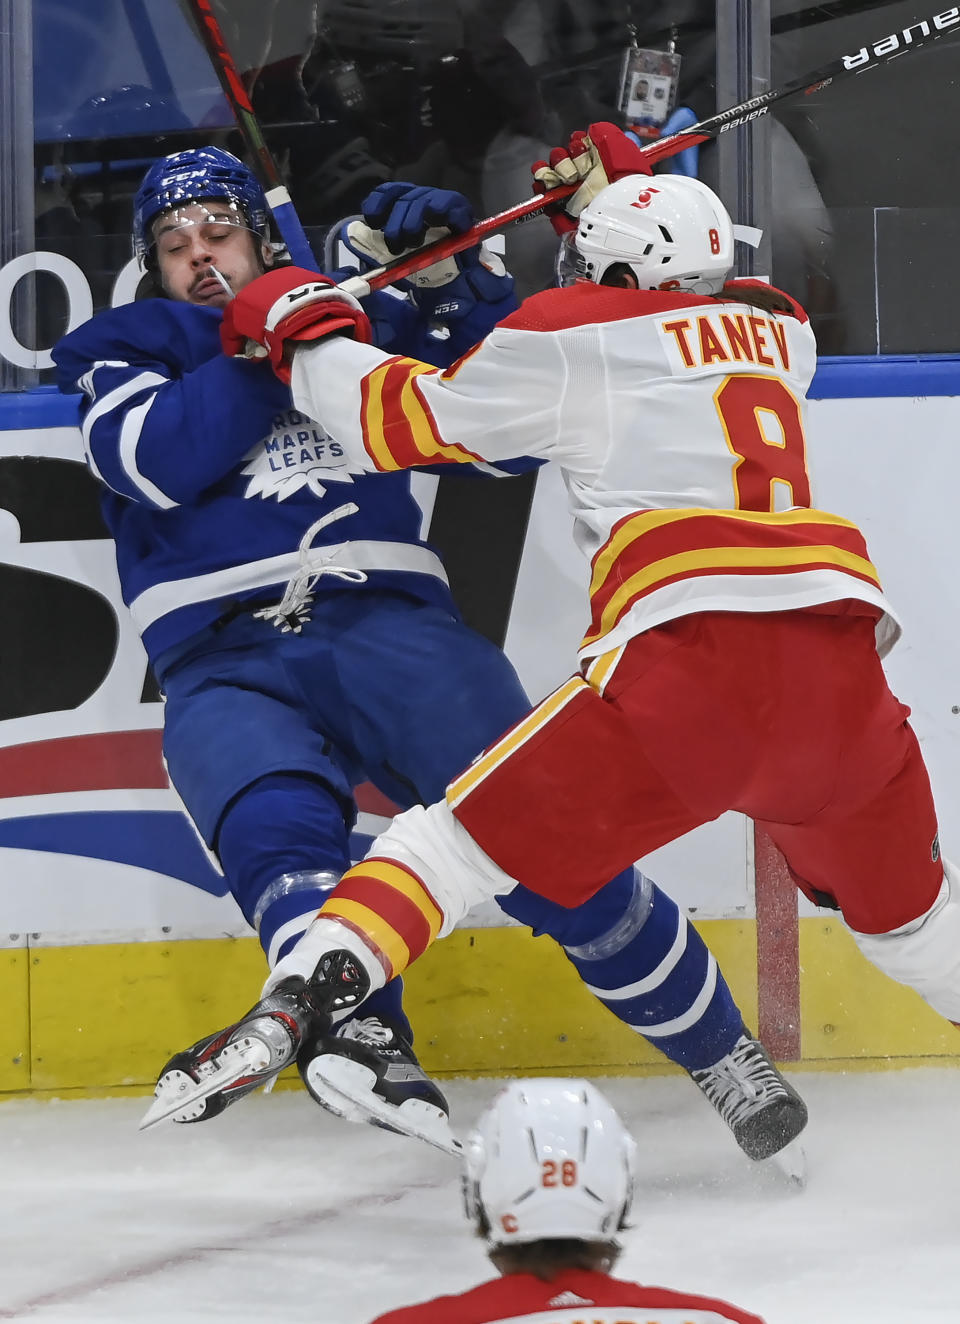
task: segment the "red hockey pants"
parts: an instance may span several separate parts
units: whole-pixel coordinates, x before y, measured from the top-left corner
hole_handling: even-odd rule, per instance
[[[823,609],[777,613],[704,613],[675,620],[633,638],[621,651],[589,672],[605,675],[601,694],[578,676],[550,696],[450,785],[447,798],[460,820],[495,863],[533,890],[573,907],[633,861],[731,808],[763,825],[784,854],[801,889],[832,895],[852,928],[868,933],[886,932],[915,918],[932,904],[942,880],[935,812],[925,766],[905,708],[890,692],[874,645],[874,620],[860,604],[832,604]]]

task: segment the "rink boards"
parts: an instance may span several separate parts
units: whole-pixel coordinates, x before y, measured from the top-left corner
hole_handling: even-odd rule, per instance
[[[262,956],[178,807],[159,758],[162,712],[137,638],[119,599],[110,544],[98,526],[69,403],[42,389],[25,396],[0,396],[0,580],[6,629],[0,672],[0,977],[0,1091],[110,1091],[147,1088],[167,1053],[232,1018],[255,998],[263,974]],[[946,854],[960,855],[960,688],[955,658],[960,625],[955,508],[960,485],[960,360],[848,360],[822,364],[810,413],[810,444],[819,482],[818,504],[859,522],[906,634],[886,665],[894,690],[909,704],[931,770]],[[485,911],[432,952],[409,974],[409,1002],[425,1067],[446,1074],[589,1071],[618,1073],[662,1071],[662,1059],[586,996],[557,949]],[[913,993],[889,983],[862,960],[840,923],[804,904],[799,919],[799,1055],[807,1065],[946,1058],[956,1053],[955,1036]],[[558,476],[545,470],[538,480],[506,635],[506,649],[533,698],[567,677],[583,621],[585,568],[572,544]],[[714,949],[747,1016],[755,1018],[758,1002],[752,830],[744,820],[729,814],[659,853],[645,867],[681,900]],[[367,788],[354,846],[359,854],[392,810]],[[417,480],[429,511],[431,479]]]

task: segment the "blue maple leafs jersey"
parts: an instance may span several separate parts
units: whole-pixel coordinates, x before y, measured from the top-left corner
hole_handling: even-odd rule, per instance
[[[152,661],[215,621],[238,600],[276,597],[304,563],[308,543],[310,564],[322,569],[315,593],[389,587],[456,612],[440,558],[421,537],[422,512],[411,495],[408,474],[349,475],[340,446],[317,424],[294,409],[290,392],[264,364],[226,358],[220,350],[218,310],[157,298],[102,312],[63,338],[53,351],[61,391],[82,393],[81,428],[87,463],[105,487],[102,510],[115,542],[121,588]],[[516,306],[508,284],[506,297],[497,304],[478,304],[471,316],[439,340],[413,305],[383,293],[368,300],[380,346],[446,367]]]

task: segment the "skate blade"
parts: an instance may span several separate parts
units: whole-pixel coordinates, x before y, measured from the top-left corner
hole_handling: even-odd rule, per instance
[[[766,1161],[767,1166],[778,1171],[785,1177],[793,1187],[801,1190],[805,1188],[807,1180],[807,1167],[805,1151],[801,1144],[799,1139],[795,1139]]]
[[[323,1054],[313,1059],[305,1069],[307,1083],[319,1094],[330,1098],[337,1111],[349,1120],[376,1122],[410,1137],[418,1139],[453,1156],[459,1156],[463,1149],[462,1143],[454,1136],[448,1119],[441,1109],[420,1099],[410,1098],[397,1108],[378,1098],[372,1088],[376,1081],[375,1073],[360,1062],[336,1054]],[[349,1115],[342,1110],[344,1100],[351,1110]]]
[[[154,1100],[141,1121],[138,1130],[145,1131],[166,1121],[190,1121],[197,1105],[212,1095],[265,1068],[270,1062],[269,1050],[260,1040],[248,1037],[230,1043],[217,1055],[212,1068],[200,1081],[194,1081],[187,1073],[177,1070],[166,1073],[157,1083]]]
[[[314,1071],[310,1077],[310,1086],[311,1096],[320,1106],[333,1115],[351,1123],[370,1124],[372,1120],[368,1109],[353,1102]]]

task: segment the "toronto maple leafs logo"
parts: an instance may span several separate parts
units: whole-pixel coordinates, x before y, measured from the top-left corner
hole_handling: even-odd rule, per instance
[[[248,454],[242,474],[250,479],[244,494],[247,499],[258,496],[264,499],[275,497],[281,502],[305,486],[317,497],[323,497],[329,483],[353,483],[353,478],[348,468],[343,448],[318,423],[292,408],[273,419],[272,431],[255,445]]]

